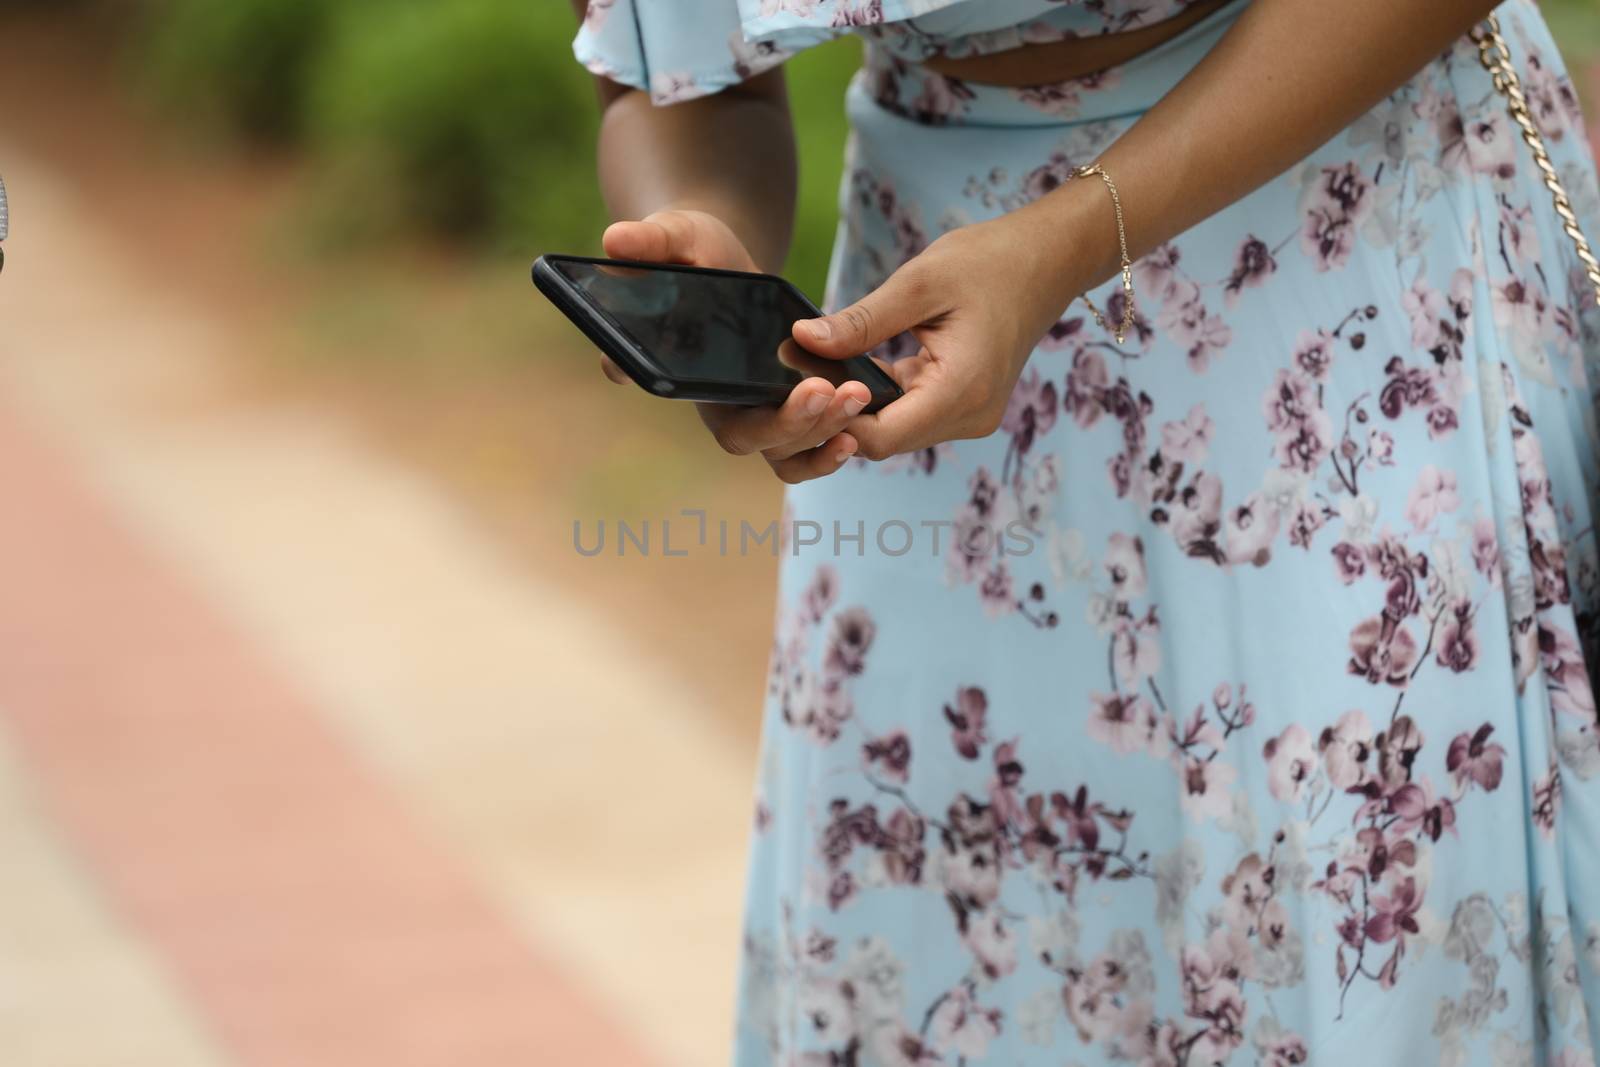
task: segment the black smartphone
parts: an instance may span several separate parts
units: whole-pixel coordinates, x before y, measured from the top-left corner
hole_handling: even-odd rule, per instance
[[[865,411],[875,411],[902,394],[897,384],[866,355],[840,360],[818,357],[801,348],[791,336],[793,322],[822,314],[796,287],[780,277],[765,274],[546,254],[535,261],[532,273],[537,288],[640,386],[657,395],[688,400],[752,405],[780,404],[803,379],[817,375],[838,384],[856,380],[868,385],[872,398]]]

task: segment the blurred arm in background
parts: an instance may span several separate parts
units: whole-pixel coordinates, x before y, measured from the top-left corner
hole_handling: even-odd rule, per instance
[[[665,210],[702,211],[725,223],[748,251],[757,269],[776,272],[784,264],[794,225],[797,177],[796,150],[782,67],[776,68],[716,94],[666,107],[653,107],[647,93],[596,77],[603,113],[599,139],[599,169],[603,193],[612,219],[640,219]],[[692,255],[670,254],[666,237],[660,250],[629,248],[633,258],[707,261],[728,258],[706,249]],[[581,20],[587,7],[585,0],[570,0]]]

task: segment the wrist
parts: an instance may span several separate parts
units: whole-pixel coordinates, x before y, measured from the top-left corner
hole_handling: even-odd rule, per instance
[[[1046,234],[1044,241],[1037,241],[1043,258],[1042,268],[1056,283],[1053,294],[1064,308],[1085,292],[1120,274],[1122,266],[1122,242],[1116,207],[1110,191],[1097,175],[1069,180],[1023,210],[1036,213],[1037,217],[1026,221],[1035,234]]]

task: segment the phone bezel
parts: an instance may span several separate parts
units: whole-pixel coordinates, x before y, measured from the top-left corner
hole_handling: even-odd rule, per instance
[[[658,396],[706,402],[752,405],[781,404],[794,388],[790,386],[678,376],[665,369],[554,265],[564,262],[755,279],[781,284],[804,307],[814,315],[823,314],[796,286],[780,276],[754,272],[548,253],[537,258],[532,267],[532,279],[537,288],[603,352],[644,389]],[[870,413],[903,394],[898,386],[869,356],[857,356],[844,361],[871,390],[874,398],[865,410]]]

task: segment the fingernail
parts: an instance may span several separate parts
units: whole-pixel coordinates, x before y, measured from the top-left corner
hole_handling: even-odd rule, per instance
[[[853,396],[847,398],[843,406],[844,413],[848,417],[853,417],[859,413],[865,406],[865,402],[858,398]]]
[[[850,458],[854,453],[855,449],[851,446],[846,446],[840,448],[835,455],[835,461],[836,465],[842,464]]]
[[[817,339],[826,339],[832,336],[832,331],[831,324],[825,319],[820,318],[818,319],[808,320],[807,324],[809,329]]]
[[[807,414],[813,416],[820,415],[827,405],[830,398],[824,394],[813,392],[806,402],[804,409]]]

